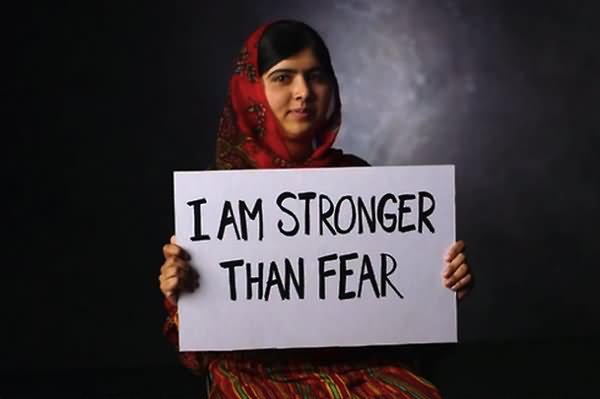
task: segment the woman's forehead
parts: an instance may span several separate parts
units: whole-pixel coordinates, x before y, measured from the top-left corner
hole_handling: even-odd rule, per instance
[[[319,60],[312,49],[308,48],[280,61],[268,70],[265,74],[268,74],[280,69],[287,69],[302,72],[313,69],[321,67],[321,64]]]

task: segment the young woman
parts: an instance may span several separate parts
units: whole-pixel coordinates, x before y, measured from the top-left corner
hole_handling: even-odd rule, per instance
[[[217,137],[216,169],[369,166],[364,160],[331,148],[341,125],[341,105],[337,81],[327,48],[319,35],[307,25],[294,21],[279,21],[260,28],[251,35],[243,47],[230,82],[227,102],[221,117]],[[435,387],[412,371],[397,358],[390,359],[381,348],[347,349],[285,350],[214,353],[181,352],[180,357],[186,367],[199,374],[209,373],[211,398],[290,398],[294,397],[329,398],[440,398],[439,393]],[[165,259],[159,278],[169,316],[165,325],[165,334],[177,346],[177,312],[176,301],[179,291],[196,288],[197,276],[189,264],[189,256],[172,239],[163,249]],[[467,291],[472,278],[465,260],[463,241],[451,245],[442,263],[442,284],[456,292],[459,300]]]

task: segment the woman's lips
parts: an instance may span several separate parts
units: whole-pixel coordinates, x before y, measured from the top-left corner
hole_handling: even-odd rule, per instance
[[[294,119],[305,119],[310,117],[311,113],[312,112],[308,109],[305,108],[301,109],[294,109],[289,111],[289,115]]]

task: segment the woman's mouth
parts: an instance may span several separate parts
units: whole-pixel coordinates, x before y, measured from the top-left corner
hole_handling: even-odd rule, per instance
[[[309,109],[305,108],[296,108],[298,109],[293,109],[289,111],[289,115],[294,119],[305,119],[309,117],[310,117],[311,113]]]

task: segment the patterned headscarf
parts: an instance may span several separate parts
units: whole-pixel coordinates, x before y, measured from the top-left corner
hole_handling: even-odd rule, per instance
[[[235,65],[235,70],[230,80],[227,100],[219,122],[216,151],[216,169],[236,169],[339,166],[364,165],[365,162],[351,155],[345,155],[339,150],[331,148],[341,125],[341,107],[336,76],[332,76],[333,81],[335,104],[334,110],[324,127],[317,135],[317,146],[312,153],[305,161],[297,162],[292,160],[281,136],[279,123],[268,105],[263,82],[258,70],[258,45],[263,33],[271,24],[265,24],[250,36],[243,47]]]

